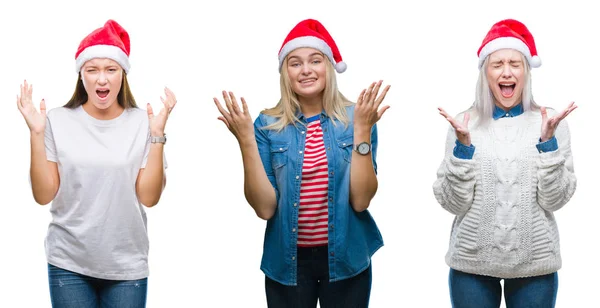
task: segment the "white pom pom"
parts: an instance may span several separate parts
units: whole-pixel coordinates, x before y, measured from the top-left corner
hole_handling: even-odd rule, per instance
[[[335,68],[338,73],[342,73],[346,71],[347,67],[346,63],[342,61],[339,62],[335,64]]]
[[[530,62],[530,66],[534,68],[537,68],[541,66],[541,61],[540,57],[536,55],[532,57]]]

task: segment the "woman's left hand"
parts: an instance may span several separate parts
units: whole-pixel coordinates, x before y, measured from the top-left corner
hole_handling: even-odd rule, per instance
[[[578,107],[573,103],[575,102],[571,102],[566,109],[552,117],[548,119],[547,111],[545,107],[541,107],[542,124],[541,131],[541,141],[543,142],[547,141],[553,137],[555,132],[556,128],[563,119],[574,110]]]
[[[383,114],[390,106],[383,106],[381,109],[379,108],[387,93],[391,85],[386,86],[383,91],[379,94],[379,90],[383,81],[380,80],[378,83],[373,82],[368,89],[364,89],[359,96],[359,97],[355,106],[354,115],[354,126],[368,129],[370,130],[375,123],[381,118]]]
[[[164,106],[157,115],[154,115],[152,107],[148,102],[147,107],[147,111],[148,115],[151,134],[152,136],[163,137],[167,119],[175,106],[177,102],[175,95],[171,90],[165,87],[165,99],[161,96],[160,98]]]

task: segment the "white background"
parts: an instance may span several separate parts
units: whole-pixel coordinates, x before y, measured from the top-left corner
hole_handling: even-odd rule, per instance
[[[524,22],[534,35],[543,65],[533,71],[533,89],[536,102],[561,110],[572,100],[580,107],[569,116],[578,189],[568,205],[556,213],[561,239],[563,267],[559,272],[558,307],[597,307],[598,247],[598,199],[597,128],[599,112],[600,25],[596,10],[577,1],[560,1],[565,5],[526,1],[440,1],[390,2],[370,0],[354,4],[343,1],[211,1],[205,2],[171,1],[130,3],[125,1],[4,1],[0,6],[1,73],[0,78],[0,160],[3,166],[0,181],[0,307],[50,307],[43,239],[51,217],[48,208],[34,203],[28,181],[29,159],[29,131],[15,105],[15,97],[24,78],[33,84],[35,105],[44,97],[49,108],[61,107],[71,96],[76,82],[74,55],[80,40],[110,18],[117,20],[132,36],[130,85],[140,107],[149,102],[158,109],[164,85],[175,91],[179,102],[168,123],[166,152],[169,163],[167,187],[158,206],[147,210],[151,248],[148,307],[266,307],[263,273],[259,270],[265,222],[257,218],[243,197],[241,156],[235,139],[217,118],[218,113],[211,99],[225,89],[247,99],[253,118],[264,108],[274,106],[279,98],[278,50],[289,30],[303,18],[316,18],[322,22],[337,42],[348,69],[337,78],[342,92],[352,100],[373,81],[381,79],[392,86],[384,104],[392,105],[379,124],[379,190],[369,209],[383,233],[385,246],[374,255],[371,307],[450,307],[447,282],[448,268],[443,261],[453,217],[437,204],[431,189],[441,159],[448,125],[435,108],[441,106],[454,115],[470,106],[474,98],[477,69],[477,48],[492,24],[503,18],[515,18]]]

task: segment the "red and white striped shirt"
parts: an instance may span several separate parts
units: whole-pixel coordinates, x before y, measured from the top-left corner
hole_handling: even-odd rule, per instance
[[[306,141],[302,171],[302,178],[301,182],[298,223],[298,240],[297,245],[301,247],[306,247],[323,246],[328,244],[328,173],[327,158],[323,138],[323,134],[319,117],[307,124]]]

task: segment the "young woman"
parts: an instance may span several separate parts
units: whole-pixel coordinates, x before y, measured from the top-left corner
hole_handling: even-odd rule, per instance
[[[508,19],[494,24],[484,40],[478,52],[480,69],[475,102],[471,108],[454,118],[441,108],[440,112],[451,124],[447,137],[445,157],[437,173],[437,179],[433,186],[435,196],[444,209],[455,215],[446,262],[450,266],[449,287],[453,307],[467,308],[472,307],[483,308],[500,307],[502,292],[500,280],[504,279],[504,294],[507,307],[554,307],[558,284],[557,272],[561,266],[558,229],[553,212],[564,206],[574,194],[576,187],[569,131],[565,117],[578,107],[572,103],[561,113],[539,106],[533,101],[530,69],[541,65],[533,37],[524,24]]]
[[[383,244],[379,230],[367,209],[377,189],[376,165],[377,137],[376,123],[389,107],[379,108],[390,86],[379,93],[382,82],[373,83],[361,93],[356,104],[351,103],[338,90],[335,72],[342,73],[347,68],[334,41],[324,27],[316,20],[308,19],[297,24],[287,36],[279,52],[280,85],[281,99],[275,107],[262,112],[253,123],[243,97],[239,107],[235,94],[223,92],[226,110],[215,97],[215,103],[221,114],[220,118],[234,135],[240,144],[244,167],[244,190],[246,199],[260,218],[267,220],[263,256],[261,267],[266,276],[266,294],[269,307],[316,307],[318,300],[321,307],[368,307],[371,283],[371,257]]]
[[[175,95],[165,88],[164,108],[155,116],[149,103],[147,112],[137,107],[127,81],[130,45],[128,33],[115,21],[109,19],[103,27],[95,30],[83,39],[75,55],[78,77],[73,97],[63,106],[46,112],[45,101],[41,101],[39,113],[32,103],[32,86],[25,81],[17,98],[17,105],[31,132],[31,166],[30,173],[33,196],[37,203],[44,205],[52,202],[52,220],[49,226],[45,245],[48,263],[50,294],[53,307],[145,307],[148,270],[148,239],[146,229],[146,216],[142,204],[150,208],[157,204],[166,183],[164,170],[167,166],[163,152],[166,139],[164,132],[166,121],[176,102]]]

